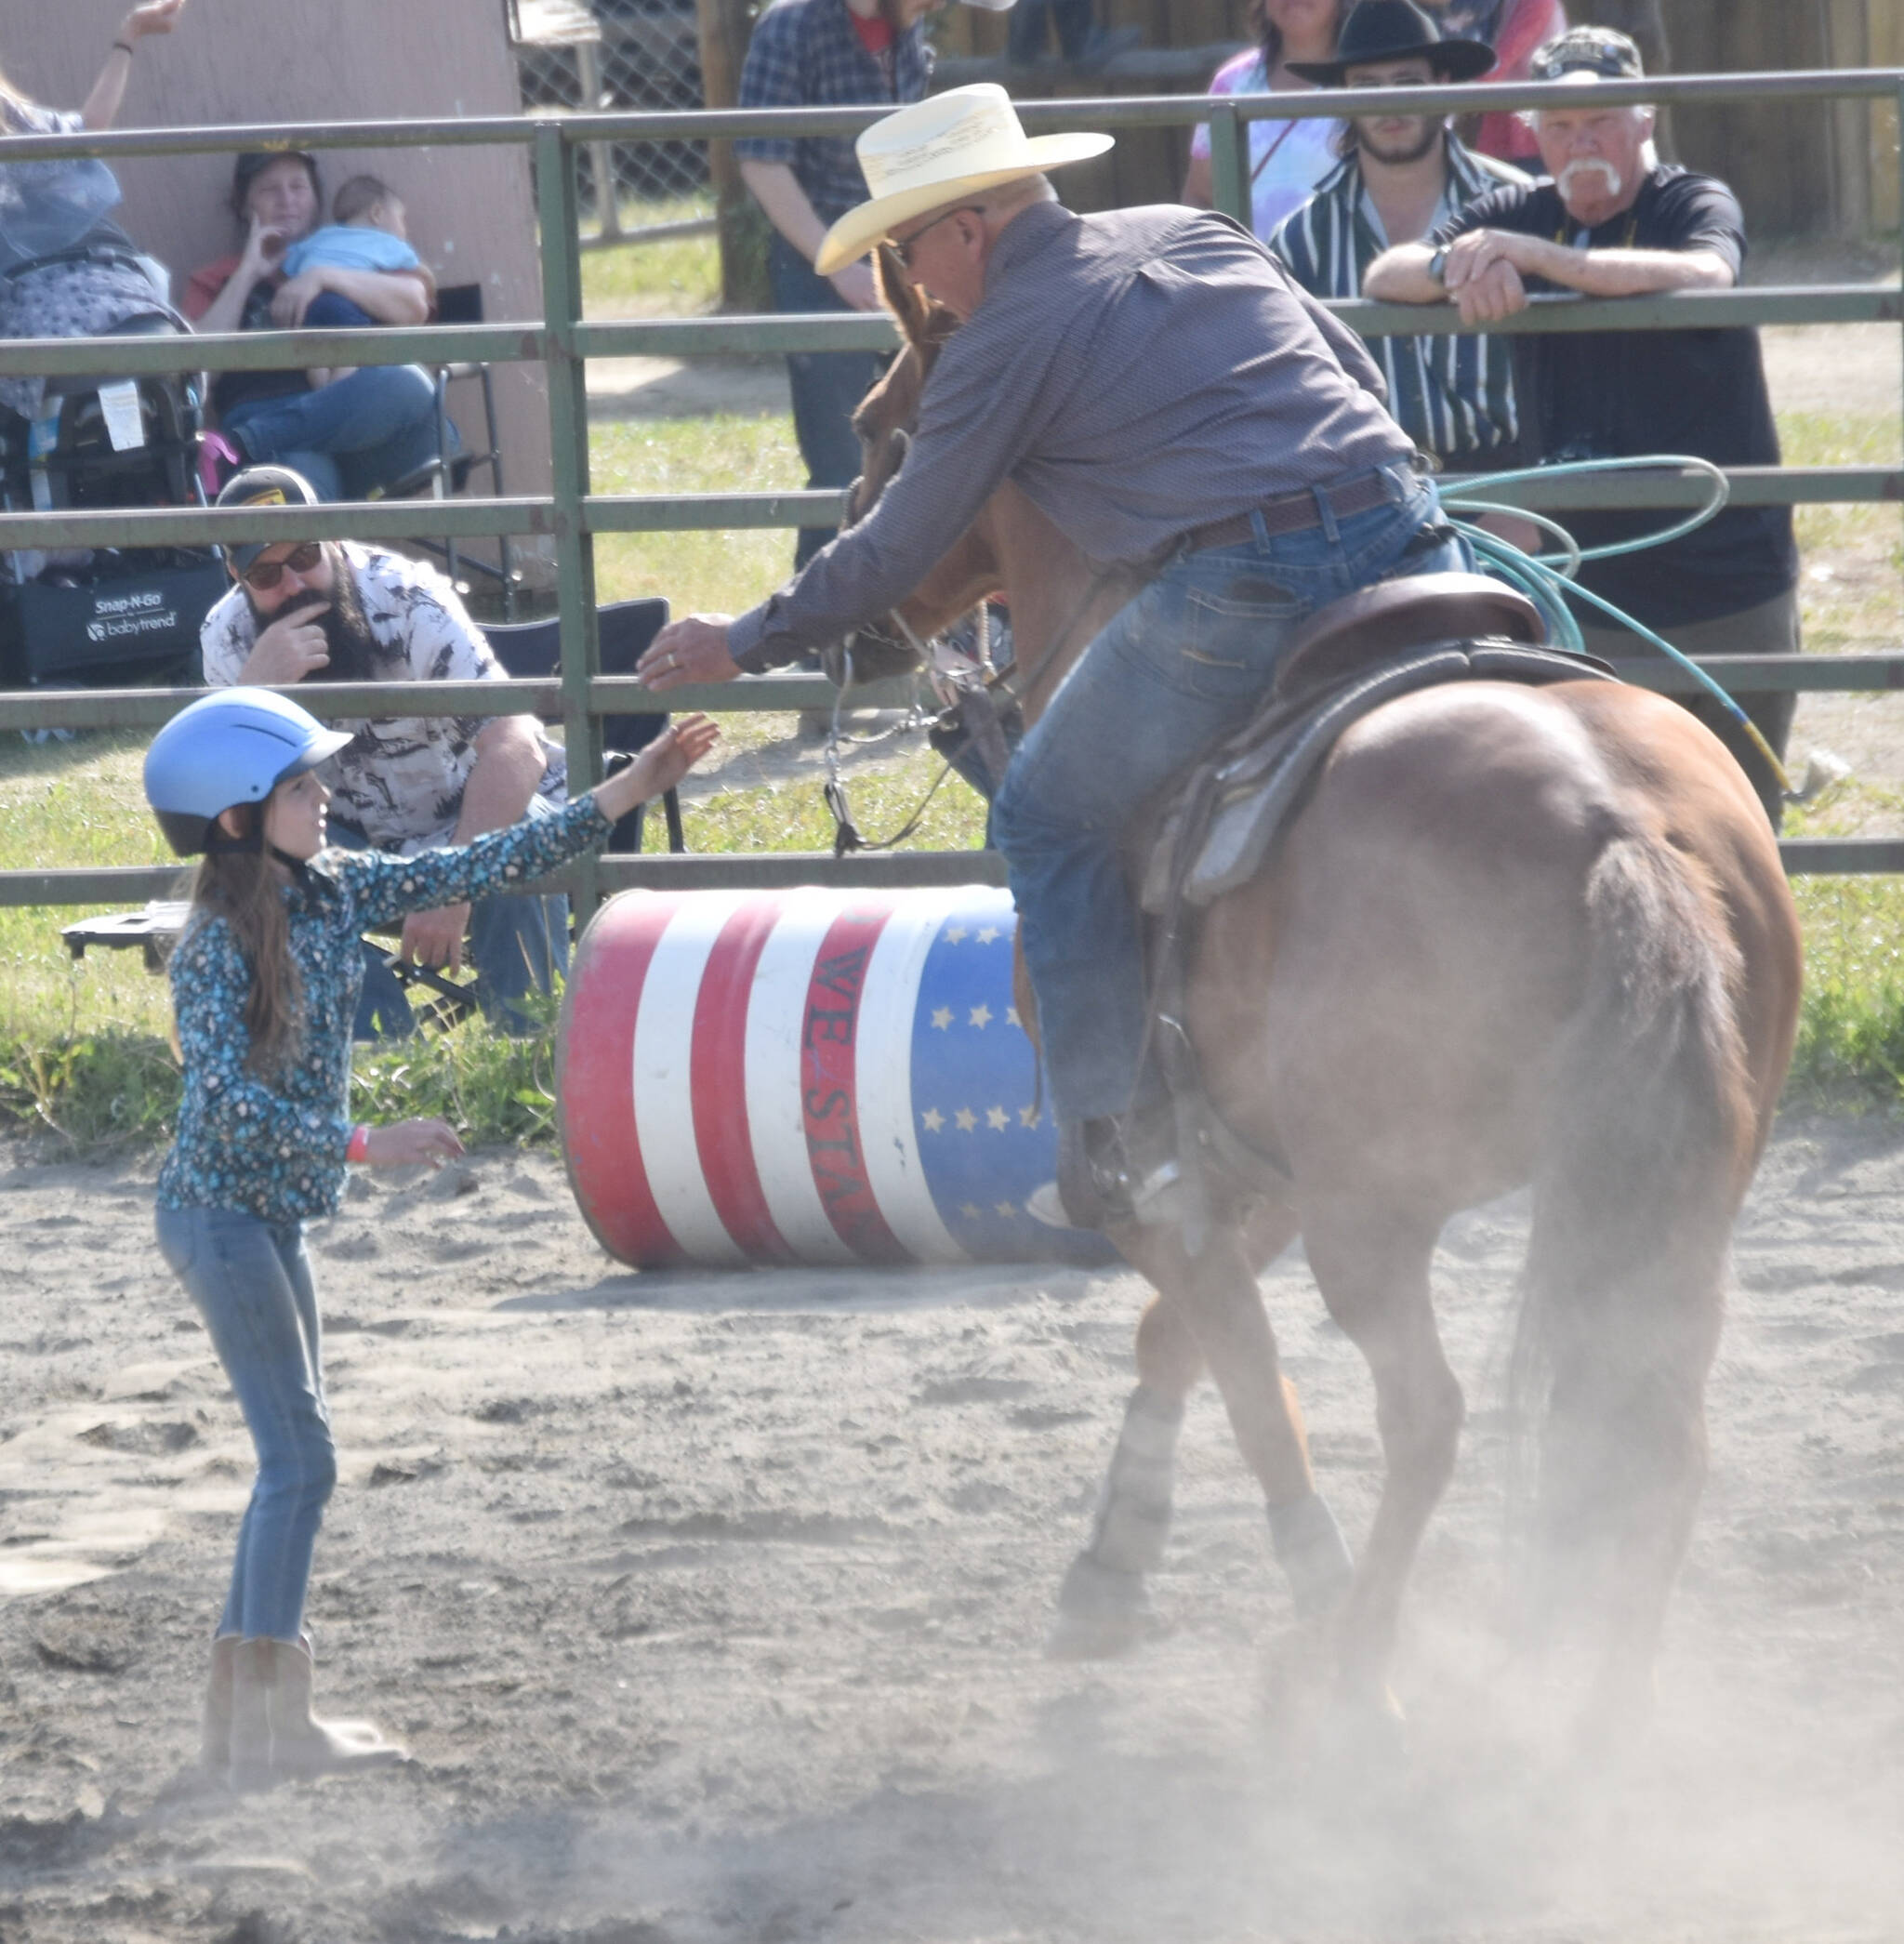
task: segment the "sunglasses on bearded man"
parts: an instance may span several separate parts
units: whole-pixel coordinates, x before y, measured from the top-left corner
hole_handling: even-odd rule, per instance
[[[322,555],[322,543],[309,542],[299,545],[279,561],[256,562],[237,576],[255,591],[268,592],[278,585],[286,570],[300,575],[310,572],[317,563]]]

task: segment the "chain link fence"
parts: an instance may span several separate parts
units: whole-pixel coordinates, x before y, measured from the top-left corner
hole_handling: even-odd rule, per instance
[[[591,11],[600,39],[566,39],[559,43],[519,41],[517,48],[523,108],[530,112],[554,108],[654,111],[699,109],[705,104],[694,0],[592,0]],[[713,208],[705,141],[591,143],[581,152],[580,189],[584,209],[603,237],[679,222],[711,223]],[[563,9],[576,26],[587,25],[578,5]]]

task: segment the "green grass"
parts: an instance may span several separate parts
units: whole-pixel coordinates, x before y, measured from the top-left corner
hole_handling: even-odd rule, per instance
[[[660,495],[732,491],[800,490],[806,474],[787,417],[723,415],[703,418],[656,418],[597,424],[591,428],[591,470],[601,491]],[[790,530],[668,532],[604,536],[597,544],[597,585],[605,599],[666,594],[677,614],[743,611],[775,589],[790,574],[794,543]]]
[[[33,1131],[62,1149],[154,1142],[167,1134],[178,1091],[163,982],[146,975],[135,952],[95,952],[74,965],[57,934],[77,911],[0,909],[0,1128]],[[1904,883],[1884,879],[1807,879],[1794,886],[1807,940],[1808,989],[1792,1084],[1796,1099],[1904,1106]],[[144,810],[138,778],[143,738],[100,733],[42,747],[0,736],[0,866],[153,863],[166,856]],[[357,1059],[357,1111],[374,1119],[440,1112],[479,1141],[548,1141],[551,1131],[550,1034],[509,1041],[475,1023]],[[602,491],[683,492],[799,486],[803,477],[788,423],[782,417],[736,415],[597,425],[592,429],[594,476]],[[1904,637],[1899,511],[1894,507],[1802,509],[1806,643],[1821,653],[1896,647]],[[791,535],[779,531],[611,536],[600,544],[597,576],[604,599],[665,592],[679,611],[739,612],[782,582],[791,561]],[[814,777],[783,785],[718,789],[689,806],[689,844],[707,853],[827,848],[833,833]],[[710,237],[661,248],[680,253],[667,269],[655,248],[590,256],[591,301],[626,305],[708,290],[714,245]],[[1874,465],[1897,459],[1897,427],[1801,414],[1780,421],[1789,462]],[[883,835],[904,823],[937,772],[936,760],[918,750],[852,779],[853,808],[868,835]],[[939,790],[909,848],[973,849],[983,840],[983,806],[956,778]],[[1794,815],[1794,835],[1854,828],[1875,809],[1904,813],[1904,795],[1850,783]],[[731,741],[749,748],[793,734],[790,717],[735,716],[726,724]]]
[[[617,245],[586,251],[581,263],[585,318],[604,320],[660,315],[696,315],[715,311],[721,301],[721,261],[718,237],[711,233],[649,243]],[[620,219],[625,229],[712,216],[712,196],[664,202],[624,202]]]
[[[1884,878],[1797,879],[1793,885],[1805,938],[1806,986],[1800,1032],[1788,1095],[1818,1105],[1904,1107],[1904,884]]]

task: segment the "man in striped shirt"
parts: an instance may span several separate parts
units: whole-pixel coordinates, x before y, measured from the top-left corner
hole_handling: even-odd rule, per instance
[[[1387,247],[1421,237],[1475,196],[1524,177],[1508,165],[1471,151],[1450,131],[1447,116],[1385,114],[1350,119],[1342,127],[1341,163],[1272,234],[1269,245],[1304,287],[1318,298],[1356,298],[1368,264]],[[1369,345],[1387,383],[1389,409],[1418,447],[1455,468],[1511,462],[1517,432],[1510,348],[1480,335],[1378,337]],[[1413,0],[1361,0],[1345,20],[1334,61],[1298,64],[1293,71],[1326,86],[1392,87],[1463,81],[1488,70],[1494,51],[1477,39],[1442,39],[1435,21]]]

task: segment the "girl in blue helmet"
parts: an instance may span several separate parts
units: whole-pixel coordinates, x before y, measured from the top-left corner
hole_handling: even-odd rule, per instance
[[[705,716],[681,717],[619,774],[558,813],[414,858],[324,849],[327,792],[318,768],[350,740],[270,691],[235,687],[199,699],[162,729],[145,759],[146,796],[175,851],[199,856],[189,919],[168,967],[185,1084],[176,1142],[159,1174],[158,1246],[198,1307],[253,1435],[259,1468],[240,1531],[228,1598],[214,1640],[202,1760],[237,1789],[402,1759],[371,1725],[321,1722],[311,1714],[311,1655],[302,1614],[315,1537],[336,1476],[315,1294],[302,1225],[338,1208],[348,1161],[382,1166],[441,1162],[462,1152],[455,1131],[436,1118],[370,1127],[349,1120],[350,1032],[362,975],[361,934],[366,927],[530,881],[605,841],[618,818],[672,786],[711,747],[717,730]]]

